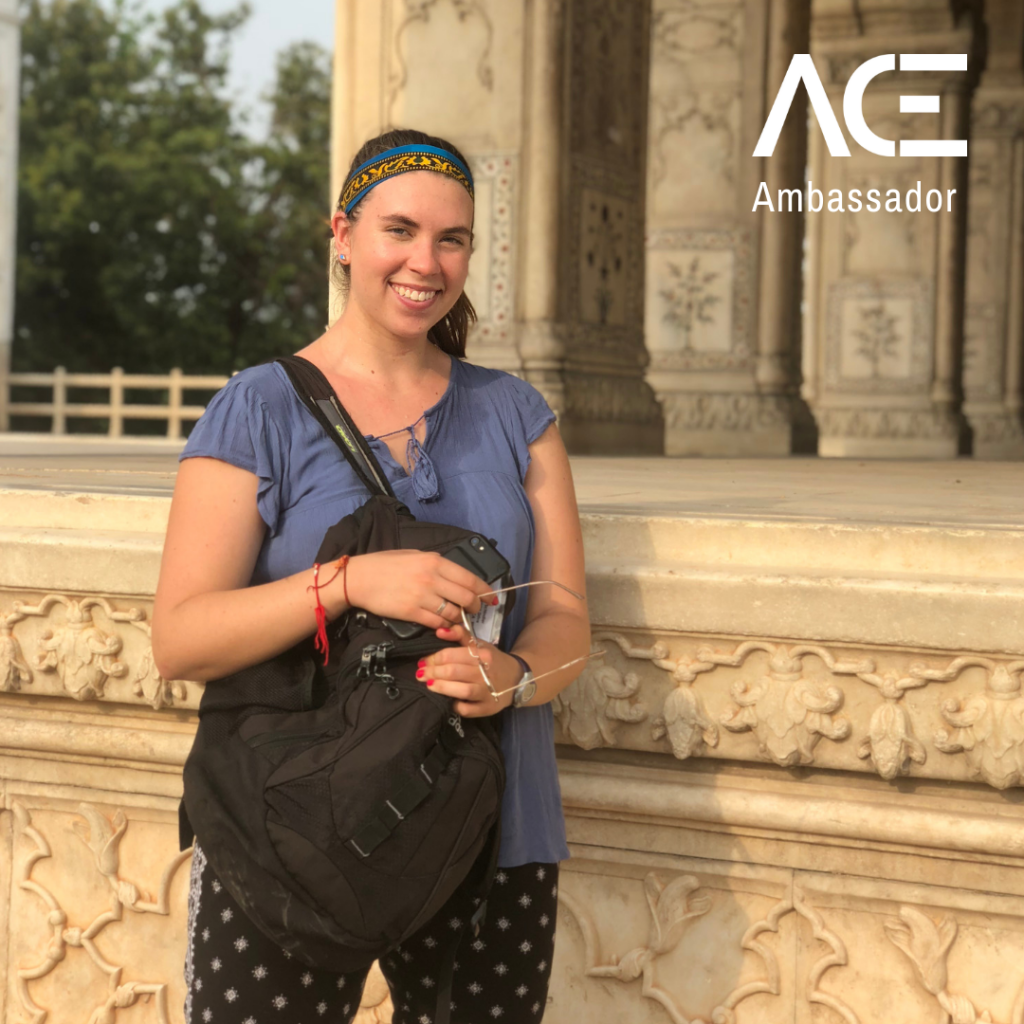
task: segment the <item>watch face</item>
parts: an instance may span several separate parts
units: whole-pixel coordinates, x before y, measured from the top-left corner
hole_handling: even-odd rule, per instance
[[[515,707],[519,707],[533,699],[538,685],[533,681],[531,672],[531,678],[524,678],[515,692],[513,702]]]

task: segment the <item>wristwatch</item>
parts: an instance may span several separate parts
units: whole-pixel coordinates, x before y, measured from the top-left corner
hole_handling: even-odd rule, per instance
[[[536,694],[537,687],[532,670],[526,661],[521,657],[513,653],[510,655],[521,665],[524,674],[517,685],[513,695],[513,706],[517,708],[529,703]]]

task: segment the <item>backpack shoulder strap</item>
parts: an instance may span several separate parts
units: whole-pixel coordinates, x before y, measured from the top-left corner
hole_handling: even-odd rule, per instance
[[[325,429],[371,494],[383,494],[394,497],[394,493],[386,476],[365,439],[352,420],[324,375],[314,364],[300,356],[290,355],[275,359],[285,370],[298,396]]]

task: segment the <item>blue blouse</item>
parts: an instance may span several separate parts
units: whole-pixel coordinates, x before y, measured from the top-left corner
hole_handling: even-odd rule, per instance
[[[545,400],[531,385],[507,373],[453,359],[448,387],[438,402],[425,412],[426,434],[415,473],[409,476],[380,438],[367,437],[396,494],[417,519],[458,525],[492,537],[511,566],[515,583],[530,580],[535,530],[532,512],[523,484],[530,459],[528,447],[555,419]],[[238,372],[213,398],[193,430],[180,457],[212,456],[258,476],[257,508],[268,528],[254,568],[251,585],[274,581],[311,567],[326,530],[361,505],[369,495],[334,443],[296,395],[282,366],[272,362]],[[507,777],[503,806],[499,865],[509,867],[531,862],[554,862],[568,858],[555,756],[552,707],[548,705],[503,711],[503,748]],[[503,627],[501,646],[508,651],[525,624],[526,592],[520,591]]]

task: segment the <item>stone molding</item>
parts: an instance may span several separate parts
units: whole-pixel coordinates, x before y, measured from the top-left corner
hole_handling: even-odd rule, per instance
[[[671,752],[680,761],[697,756],[876,772],[887,781],[901,775],[982,782],[999,789],[1024,785],[1024,658],[913,652],[760,639],[729,643],[678,634],[637,642],[620,631],[596,630],[593,650],[606,652],[606,664],[593,664],[553,702],[563,741],[585,749],[602,747]],[[16,599],[0,617],[0,688],[8,692],[164,708],[196,708],[201,684],[162,680],[153,663],[146,612],[138,606],[118,611],[107,598],[48,594],[33,603]],[[50,749],[47,727],[13,717],[3,730],[2,745],[19,749]],[[84,754],[117,748],[116,729],[100,729],[94,740],[84,723],[78,735]],[[173,764],[183,760],[188,743],[174,736],[167,756]],[[906,700],[907,691],[926,691],[928,699]],[[720,685],[695,685],[715,674]],[[635,727],[620,736],[620,722]],[[883,701],[868,699],[873,689]]]
[[[736,393],[694,392],[663,390],[660,394],[666,425],[677,430],[696,431],[707,430],[749,432],[764,428],[788,428],[792,421],[793,401],[785,396]]]
[[[816,419],[821,435],[848,438],[890,439],[955,439],[959,432],[958,418],[951,411],[890,408],[848,408],[820,407],[816,410]]]
[[[631,638],[619,632],[595,631],[593,651],[606,653],[605,663],[592,663],[553,703],[561,741],[589,750],[601,747],[672,753],[678,761],[698,757],[874,772],[887,781],[903,776],[981,782],[1000,790],[1024,785],[1024,659],[893,651],[881,648],[832,648],[827,645],[761,640],[703,642],[693,637]]]

